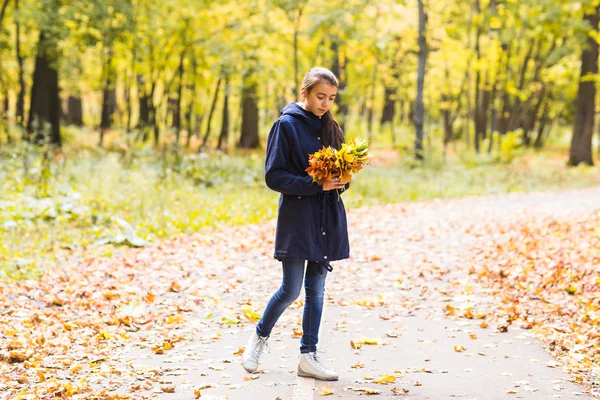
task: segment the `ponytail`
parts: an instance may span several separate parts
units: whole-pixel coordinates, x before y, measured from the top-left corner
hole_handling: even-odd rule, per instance
[[[344,141],[344,135],[338,123],[332,114],[331,111],[327,111],[321,118],[323,123],[322,134],[325,146],[331,146],[339,150],[341,146]]]

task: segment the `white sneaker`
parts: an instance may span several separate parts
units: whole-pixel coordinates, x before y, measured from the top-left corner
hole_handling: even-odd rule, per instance
[[[245,370],[249,372],[255,372],[258,368],[258,363],[261,355],[265,348],[268,347],[267,341],[268,337],[259,337],[254,330],[251,335],[249,339],[246,347],[243,354],[243,366]]]
[[[338,380],[338,375],[337,371],[326,367],[315,351],[310,353],[301,354],[298,365],[298,370],[297,372],[299,376],[310,377],[321,380],[328,380],[326,381]]]

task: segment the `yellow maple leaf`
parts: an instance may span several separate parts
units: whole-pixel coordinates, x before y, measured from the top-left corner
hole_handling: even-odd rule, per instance
[[[327,384],[326,384],[320,388],[319,393],[318,391],[319,396],[326,396],[331,395],[335,393],[331,387]]]
[[[374,383],[379,384],[386,384],[397,381],[396,380],[396,377],[392,375],[382,374],[377,380],[376,379]]]

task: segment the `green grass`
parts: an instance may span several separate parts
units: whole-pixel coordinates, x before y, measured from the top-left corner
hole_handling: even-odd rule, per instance
[[[473,165],[463,162],[414,168],[407,165],[387,168],[370,168],[361,173],[354,182],[351,190],[346,195],[346,203],[351,206],[437,199],[444,199],[514,192],[522,192],[541,191],[565,188],[579,188],[600,185],[600,174],[597,168],[584,167],[568,168],[555,160],[549,160],[541,154],[527,160],[523,158],[516,159],[507,164],[490,164],[484,163]]]
[[[110,152],[94,149],[65,150],[61,155],[47,149],[21,144],[17,147],[0,149],[0,276],[10,279],[34,278],[43,268],[54,266],[65,252],[108,243],[118,244],[137,243],[144,240],[154,241],[180,234],[193,233],[221,225],[256,223],[276,217],[278,195],[265,187],[263,180],[263,152],[230,155],[186,156],[173,152],[157,152],[143,148],[126,152]],[[532,191],[600,185],[599,169],[590,167],[566,168],[564,151],[543,153],[523,152],[511,157],[478,156],[470,155],[444,162],[435,159],[417,167],[408,154],[368,167],[358,175],[344,198],[348,208],[387,203],[449,198],[520,191]],[[112,246],[102,246],[109,256]],[[397,153],[388,150],[380,150],[388,155]]]

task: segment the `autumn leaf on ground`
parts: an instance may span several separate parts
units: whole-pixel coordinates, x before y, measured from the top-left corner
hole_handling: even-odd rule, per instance
[[[251,306],[245,306],[242,308],[244,312],[244,316],[251,322],[255,322],[261,319],[262,315],[252,310]]]
[[[516,322],[522,328],[531,330],[539,340],[546,344],[553,356],[560,358],[566,370],[574,374],[577,382],[591,383],[589,371],[600,366],[594,350],[597,346],[583,346],[577,350],[572,350],[574,343],[595,343],[598,339],[598,332],[592,328],[599,323],[600,301],[598,276],[594,269],[598,264],[600,244],[600,211],[561,220],[549,217],[543,218],[521,218],[517,223],[489,226],[489,232],[506,232],[473,249],[472,255],[479,265],[476,274],[479,284],[483,285],[503,306],[491,315],[498,323],[497,328],[498,332],[507,332],[511,323]],[[488,328],[488,322],[482,321],[481,328]]]
[[[293,328],[292,334],[292,338],[301,338],[303,334],[303,333],[302,329],[297,328]]]
[[[321,386],[318,392],[318,395],[321,396],[326,396],[331,395],[335,393],[331,387],[327,384],[323,385],[325,386]]]
[[[376,395],[381,394],[381,391],[377,389],[375,389],[364,387],[347,387],[346,390],[351,390],[357,392],[362,392],[368,395]]]
[[[38,369],[37,371],[36,369],[36,372],[40,380],[40,382],[45,382],[46,380],[46,379],[42,371]]]
[[[408,395],[410,391],[407,389],[395,387],[394,387],[391,390],[393,391],[391,392],[395,394]]]
[[[175,391],[175,386],[171,385],[165,385],[160,387],[161,391],[167,393],[174,393]]]
[[[181,291],[181,286],[178,282],[174,281],[171,283],[170,290],[170,291],[175,292],[177,292],[176,293]]]
[[[396,377],[392,375],[382,374],[378,379],[374,381],[374,383],[379,384],[386,384],[391,383],[396,381]]]
[[[361,349],[362,345],[361,343],[356,343],[355,341],[351,341],[350,343],[352,348],[355,349]]]
[[[455,351],[458,352],[462,352],[466,350],[466,349],[467,348],[462,345],[455,345],[454,348]]]
[[[238,350],[232,354],[238,356],[243,354],[245,350],[245,348],[241,347]]]
[[[351,344],[352,348],[361,348],[356,346],[365,345],[376,345],[383,344],[383,342],[381,338],[373,337],[361,337],[360,339],[356,339],[351,341]]]

